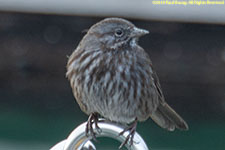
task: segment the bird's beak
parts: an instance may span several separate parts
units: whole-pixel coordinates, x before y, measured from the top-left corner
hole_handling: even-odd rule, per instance
[[[134,27],[132,32],[131,35],[133,37],[140,37],[144,35],[149,34],[149,31],[135,27]]]

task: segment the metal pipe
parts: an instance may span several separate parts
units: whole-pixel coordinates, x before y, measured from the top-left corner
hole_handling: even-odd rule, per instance
[[[173,2],[174,0],[111,0],[108,1],[104,0],[64,0],[66,1],[58,0],[0,0],[0,11],[24,12],[29,13],[37,13],[67,15],[76,15],[99,16],[105,17],[110,16],[115,16],[133,18],[146,19],[162,21],[170,21],[189,22],[208,23],[212,23],[225,24],[225,7],[224,0],[194,0],[197,2],[205,2],[209,1],[213,2],[217,1],[222,3],[220,4],[195,4],[197,3],[191,4],[192,0],[175,0],[176,1],[185,3],[187,4],[172,4],[166,3],[161,5],[160,2]],[[159,4],[156,3],[159,2]]]
[[[90,146],[91,148],[95,150],[96,149],[92,142],[90,141],[92,137],[87,137],[85,133],[86,123],[86,122],[80,125],[75,129],[74,129],[63,144],[61,142],[61,145],[63,145],[63,149],[57,148],[57,146],[58,144],[49,150],[82,150]],[[98,122],[98,126],[100,127],[101,131],[97,130],[94,124],[93,126],[94,132],[98,133],[95,135],[98,137],[109,137],[117,140],[121,142],[123,142],[126,138],[129,132],[130,131],[125,132],[123,135],[119,136],[118,136],[120,132],[122,132],[125,127],[121,125],[115,123],[104,121],[106,120],[100,120],[102,121]],[[125,145],[129,150],[149,150],[146,144],[140,135],[136,132],[134,136],[134,141],[133,145],[130,146],[129,143]]]

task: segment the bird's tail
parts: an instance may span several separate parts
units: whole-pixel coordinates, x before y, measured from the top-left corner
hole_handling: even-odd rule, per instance
[[[159,105],[156,111],[154,112],[150,115],[151,117],[159,126],[168,130],[171,131],[175,130],[175,128],[177,128],[183,130],[188,130],[188,126],[186,122],[182,119],[182,117],[177,114],[165,101],[164,103],[160,104]]]

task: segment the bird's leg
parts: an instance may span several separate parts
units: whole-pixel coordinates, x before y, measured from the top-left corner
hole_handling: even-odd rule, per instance
[[[123,135],[126,131],[129,131],[129,133],[126,138],[124,142],[120,145],[119,149],[120,149],[126,144],[128,144],[126,143],[130,140],[129,146],[130,144],[130,147],[133,143],[134,133],[135,135],[137,124],[137,118],[135,118],[135,120],[130,126],[126,127],[123,131],[119,133],[119,136]]]
[[[95,113],[91,113],[88,119],[86,126],[86,130],[85,130],[87,138],[88,137],[90,132],[90,136],[95,140],[96,140],[96,132],[95,134],[93,127],[93,125],[94,123],[97,130],[98,131],[100,131],[100,129],[98,125],[98,114]]]

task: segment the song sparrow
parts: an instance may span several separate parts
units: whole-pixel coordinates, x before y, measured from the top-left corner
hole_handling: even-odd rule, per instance
[[[125,124],[133,123],[120,134],[122,134],[126,131],[130,130],[130,133],[122,144],[121,147],[130,139],[132,145],[134,135],[136,128],[137,121],[144,121],[150,117],[161,127],[173,132],[175,128],[187,130],[188,128],[186,123],[166,102],[163,95],[156,72],[154,70],[150,58],[143,48],[138,45],[138,38],[149,33],[147,30],[141,29],[136,27],[130,22],[124,19],[118,18],[108,18],[99,22],[91,27],[81,41],[76,49],[69,58],[67,66],[67,76],[70,81],[73,93],[81,109],[90,116],[88,120],[86,132],[91,134],[95,139],[95,134],[92,128],[92,123],[95,123],[97,127],[98,114],[109,120]]]

